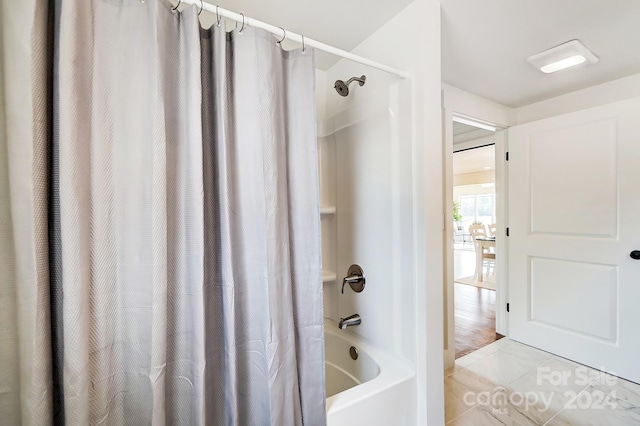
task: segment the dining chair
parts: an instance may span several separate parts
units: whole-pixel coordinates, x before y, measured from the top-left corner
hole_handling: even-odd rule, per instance
[[[496,236],[497,225],[495,223],[493,224],[488,225],[489,235],[489,236],[494,237]]]
[[[482,224],[477,224],[469,226],[469,232],[472,236],[476,253],[476,259],[479,259],[481,264],[476,266],[476,277],[478,277],[484,273],[484,263],[486,262],[489,269],[495,268],[495,253],[488,250],[483,247],[481,243],[477,241],[478,237],[487,237],[486,227]]]

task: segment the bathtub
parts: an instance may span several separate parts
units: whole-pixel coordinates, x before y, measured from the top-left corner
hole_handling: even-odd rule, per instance
[[[351,426],[360,424],[373,425],[388,425],[401,426],[413,423],[415,409],[412,396],[413,370],[396,356],[380,348],[349,330],[339,330],[335,321],[325,320],[325,349],[327,426]],[[350,355],[350,349],[353,345],[357,349],[358,357],[354,361]]]

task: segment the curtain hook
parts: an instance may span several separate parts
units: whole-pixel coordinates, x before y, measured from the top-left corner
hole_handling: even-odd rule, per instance
[[[242,34],[243,31],[245,26],[245,18],[243,13],[240,13],[242,17],[242,24],[241,29],[237,32],[240,34]],[[236,30],[237,28],[237,20],[236,22]]]
[[[305,54],[306,52],[305,46],[305,42],[304,35],[301,35],[302,39],[302,54]]]
[[[278,27],[283,30],[283,35],[282,39],[278,40],[277,43],[278,44],[280,45],[282,41],[284,41],[286,37],[286,30],[282,27]]]
[[[176,6],[171,8],[171,11],[175,13],[180,5],[181,4],[181,0],[178,0],[178,2]]]
[[[217,27],[220,27],[221,17],[220,19],[219,11],[219,7],[220,6],[216,5],[216,11],[217,23]]]
[[[202,12],[204,7],[204,0],[201,0],[201,7],[199,13],[198,11],[198,15],[199,17]]]

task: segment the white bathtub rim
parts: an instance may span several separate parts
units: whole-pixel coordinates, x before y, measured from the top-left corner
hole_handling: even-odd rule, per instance
[[[379,366],[380,372],[375,378],[326,398],[327,415],[357,403],[363,400],[413,378],[415,374],[415,370],[408,362],[376,345],[359,335],[349,330],[340,330],[335,322],[329,319],[325,319],[325,333],[335,334],[338,338],[347,340],[359,349],[369,354]]]

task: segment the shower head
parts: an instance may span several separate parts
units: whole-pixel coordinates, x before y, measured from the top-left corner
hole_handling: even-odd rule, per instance
[[[366,77],[367,76],[363,75],[359,78],[357,77],[353,77],[346,82],[339,80],[335,81],[334,87],[338,94],[344,97],[348,96],[349,92],[348,86],[354,81],[358,81],[359,85],[361,86],[365,85]]]
[[[335,83],[334,87],[338,94],[344,97],[348,96],[349,92],[348,86],[341,80],[337,80]]]

